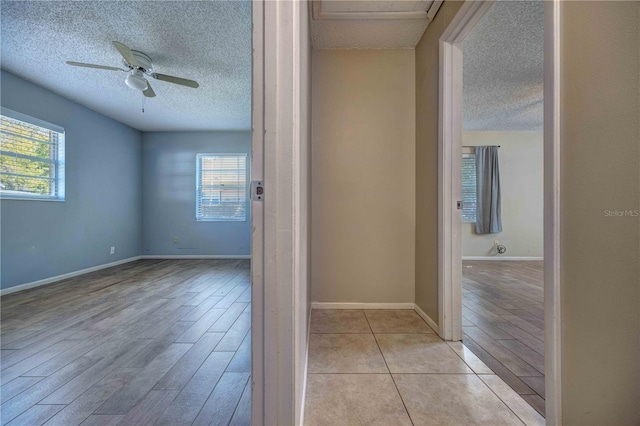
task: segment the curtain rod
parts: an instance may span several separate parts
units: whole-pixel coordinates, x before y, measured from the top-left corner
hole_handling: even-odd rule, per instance
[[[479,146],[468,146],[462,145],[462,147],[470,148],[474,148]],[[502,146],[498,145],[497,146],[495,145],[491,145],[489,146],[494,146],[499,148]]]

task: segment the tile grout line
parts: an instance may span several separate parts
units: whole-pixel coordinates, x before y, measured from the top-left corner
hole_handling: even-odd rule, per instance
[[[386,367],[389,373],[389,375],[393,383],[397,393],[402,403],[406,413],[412,425],[415,425],[408,410],[405,402],[400,392],[393,376],[390,370],[386,360],[377,340],[376,335],[373,331],[368,318],[365,310],[364,315],[366,320],[370,328],[378,349],[382,357]]]
[[[466,362],[463,357],[449,345],[447,341],[444,341],[447,345],[462,361],[473,373],[474,375],[479,376],[479,374]],[[478,357],[474,354],[490,371],[492,371],[493,375],[497,374],[489,367]],[[458,342],[461,343],[464,347],[464,343],[461,341]],[[485,375],[489,375],[491,374],[487,374]]]
[[[522,424],[526,426],[527,425],[521,418],[497,393],[485,382],[479,377],[481,376],[476,374],[476,375],[481,382],[501,401],[507,408],[510,411],[515,415]],[[496,375],[496,377],[498,377],[499,378],[500,377]],[[525,401],[526,402],[527,401],[523,399],[523,401]]]

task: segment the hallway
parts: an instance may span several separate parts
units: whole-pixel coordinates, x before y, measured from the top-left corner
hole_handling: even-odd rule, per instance
[[[305,415],[305,425],[425,425],[429,424],[492,425],[543,425],[545,420],[512,390],[481,361],[459,342],[445,342],[412,310],[312,310],[311,321]]]

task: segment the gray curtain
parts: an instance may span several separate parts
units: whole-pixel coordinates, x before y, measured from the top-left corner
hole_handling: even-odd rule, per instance
[[[502,231],[501,210],[498,150],[498,146],[475,146],[477,198],[477,217],[475,227],[476,234],[482,234],[497,233]]]

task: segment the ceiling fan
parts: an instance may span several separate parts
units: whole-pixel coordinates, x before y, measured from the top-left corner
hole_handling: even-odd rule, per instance
[[[194,88],[199,87],[199,84],[195,81],[168,75],[156,73],[152,72],[152,61],[150,57],[142,52],[131,49],[125,45],[116,41],[112,42],[123,58],[123,65],[129,69],[124,69],[116,67],[107,66],[70,61],[66,61],[67,65],[127,72],[128,74],[125,80],[126,85],[141,92],[147,97],[155,97],[156,95],[145,76],[151,77],[155,79]]]

